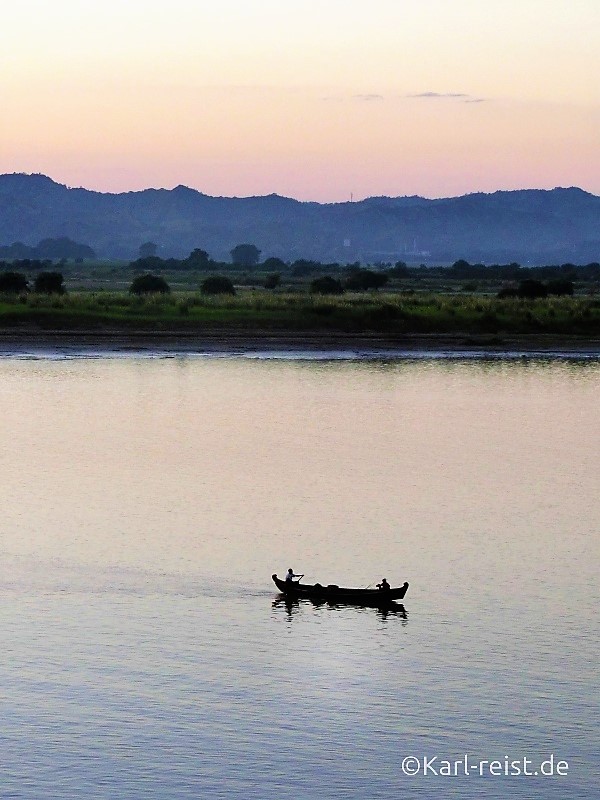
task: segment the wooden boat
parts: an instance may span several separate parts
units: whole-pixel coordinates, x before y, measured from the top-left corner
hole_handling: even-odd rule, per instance
[[[340,587],[336,585],[306,584],[294,581],[287,581],[279,579],[275,573],[272,578],[276,586],[287,598],[301,598],[320,599],[335,603],[365,604],[372,605],[384,605],[404,598],[409,586],[407,581],[400,587],[384,590],[376,589],[350,588]]]

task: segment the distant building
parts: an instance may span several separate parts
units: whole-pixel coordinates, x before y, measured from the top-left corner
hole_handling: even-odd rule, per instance
[[[405,258],[426,258],[431,256],[431,252],[427,250],[419,250],[417,246],[417,241],[416,237],[413,241],[413,246],[410,250],[406,246],[404,253]]]

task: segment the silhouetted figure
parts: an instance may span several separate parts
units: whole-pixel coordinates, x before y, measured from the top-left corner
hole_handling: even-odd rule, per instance
[[[390,586],[386,579],[387,578],[383,578],[381,582],[377,584],[377,588],[382,591],[389,591],[391,587]]]
[[[303,575],[297,574],[294,573],[292,568],[289,568],[285,578],[286,582],[292,582],[294,578],[298,578],[299,579],[303,577]]]

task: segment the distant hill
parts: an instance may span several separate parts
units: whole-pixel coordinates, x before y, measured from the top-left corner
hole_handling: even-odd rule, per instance
[[[44,175],[0,174],[0,247],[19,242],[32,246],[45,239],[65,237],[91,246],[99,258],[134,258],[141,243],[155,241],[160,257],[183,257],[196,247],[205,248],[214,259],[229,260],[229,252],[237,243],[250,242],[261,248],[263,257],[277,256],[289,261],[301,258],[346,262],[361,260],[370,262],[451,263],[461,257],[471,262],[535,264],[600,261],[600,198],[577,188],[507,191],[431,200],[419,197],[372,197],[359,202],[325,204],[298,201],[276,195],[242,198],[212,197],[181,185],[172,190],[154,189],[116,194],[102,193],[60,185]]]

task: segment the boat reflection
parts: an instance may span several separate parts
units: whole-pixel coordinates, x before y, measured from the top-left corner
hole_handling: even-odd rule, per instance
[[[392,601],[383,605],[378,605],[355,603],[338,603],[321,598],[291,598],[284,595],[280,595],[272,601],[272,608],[276,611],[285,613],[290,620],[304,609],[310,606],[317,608],[325,607],[328,611],[356,610],[361,611],[374,611],[381,619],[386,619],[391,616],[401,618],[406,625],[408,614],[403,604]]]

